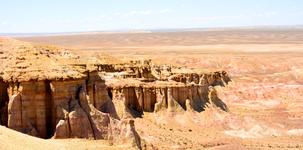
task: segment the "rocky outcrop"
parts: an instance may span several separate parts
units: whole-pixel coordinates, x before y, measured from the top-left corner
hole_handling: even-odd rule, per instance
[[[134,111],[138,114],[142,114],[144,112],[157,112],[161,110],[177,111],[183,110],[187,110],[188,104],[189,103],[192,109],[199,112],[203,110],[204,105],[208,102],[208,88],[204,86],[187,86],[185,85],[180,87],[170,86],[169,85],[166,87],[144,87],[146,86],[140,87],[127,87],[115,89],[115,88],[112,89],[113,97],[113,102],[119,101],[123,101],[124,105],[123,109],[127,108]],[[134,93],[138,90],[138,94]],[[120,107],[115,107],[118,109]]]
[[[167,81],[156,82],[134,81],[132,80],[127,82],[122,79],[118,79],[114,82],[109,82],[106,84],[110,87],[109,89],[112,94],[112,99],[115,104],[120,117],[125,116],[131,116],[136,117],[141,116],[145,112],[157,112],[165,110],[172,112],[177,111],[186,111],[186,110],[199,112],[203,111],[207,103],[210,103],[214,101],[218,102],[218,98],[216,94],[212,94],[211,98],[209,95],[211,93],[215,93],[208,87],[217,86],[225,86],[230,80],[225,71],[221,72],[217,72],[209,74],[176,74],[170,77],[169,77]],[[227,109],[223,109],[223,110],[227,111]],[[128,112],[128,115],[124,114]],[[224,104],[221,100],[222,104],[219,105]]]
[[[97,71],[86,69],[73,64],[79,59],[66,51],[62,52],[56,48],[36,46],[30,44],[11,40],[1,44],[0,50],[4,50],[9,49],[6,57],[1,57],[0,59],[5,59],[4,63],[0,65],[0,109],[1,113],[0,118],[0,123],[12,129],[34,136],[45,138],[76,138],[103,139],[115,141],[124,141],[129,142],[140,148],[140,139],[134,128],[133,122],[118,118],[116,111],[105,84],[105,80],[101,78]],[[113,133],[113,129],[118,130]]]
[[[117,116],[114,106],[110,99],[103,80],[101,78],[97,80],[86,78],[83,79],[60,81],[31,81],[16,83],[9,83],[8,90],[9,101],[7,111],[8,109],[8,115],[7,127],[31,135],[43,138],[78,138],[101,139],[113,140],[116,142],[121,140],[135,144],[140,143],[138,134],[132,132],[135,132],[133,122],[131,121],[126,121],[111,116]],[[92,88],[96,88],[93,90],[88,87],[89,84],[93,84]],[[90,98],[90,94],[94,95],[94,98]],[[113,132],[113,128],[118,131]],[[92,73],[89,77],[93,77]]]
[[[110,131],[111,133],[110,139],[113,140],[114,143],[128,143],[137,148],[138,149],[142,149],[141,144],[141,139],[138,133],[136,132],[134,124],[134,120],[129,119],[125,119],[123,120],[118,122],[114,122],[117,120],[113,120],[112,122],[111,129]]]
[[[139,61],[132,61],[128,63],[114,64],[86,64],[86,61],[66,50],[45,46],[38,46],[13,40],[8,40],[3,43],[0,39],[0,51],[7,51],[2,53],[0,59],[3,63],[0,66],[0,124],[21,132],[31,135],[43,138],[75,138],[104,139],[109,140],[115,143],[129,143],[141,150],[141,141],[139,136],[134,127],[134,122],[131,118],[136,117],[140,117],[147,112],[155,112],[166,111],[171,112],[194,111],[200,112],[204,110],[205,105],[209,103],[221,108],[222,110],[227,111],[227,106],[218,98],[215,90],[208,87],[217,86],[225,86],[230,80],[226,72],[202,73],[191,73],[185,72],[180,68],[169,66],[152,65],[151,60]]]
[[[183,84],[188,84],[190,83],[202,85],[217,86],[224,86],[230,82],[231,80],[228,75],[225,71],[220,71],[222,72],[204,73],[201,74],[197,73],[178,73],[171,76],[167,79],[174,81],[179,82],[185,83]]]

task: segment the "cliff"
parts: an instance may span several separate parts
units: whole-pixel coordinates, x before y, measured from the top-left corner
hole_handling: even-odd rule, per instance
[[[139,136],[135,129],[132,118],[141,116],[146,112],[157,112],[161,111],[176,112],[189,110],[199,112],[203,111],[206,104],[210,103],[227,111],[227,106],[218,98],[215,90],[210,87],[217,86],[225,86],[230,80],[226,72],[223,71],[211,73],[206,73],[184,72],[184,68],[180,68],[166,65],[154,65],[151,60],[111,63],[101,63],[98,61],[92,63],[87,60],[69,52],[69,50],[55,47],[36,45],[18,41],[11,39],[0,39],[0,59],[2,63],[0,65],[0,124],[12,129],[31,135],[43,138],[75,138],[106,139],[118,143],[122,141],[127,142],[140,149],[141,147],[141,141]]]
[[[225,71],[221,72],[218,72],[206,74],[175,74],[166,81],[155,81],[151,82],[136,78],[131,79],[129,78],[117,78],[106,81],[113,103],[118,106],[116,108],[120,116],[123,117],[125,112],[130,113],[130,115],[134,117],[142,115],[145,112],[157,112],[163,110],[172,111],[189,110],[193,110],[199,112],[203,111],[207,103],[211,103],[212,101],[209,96],[209,93],[213,91],[210,87],[217,86],[223,86],[227,84],[230,80]],[[216,93],[212,94],[212,99],[218,98],[217,97]],[[220,107],[219,105],[214,105]],[[222,109],[225,111],[227,109]]]
[[[72,65],[81,61],[78,57],[73,55],[65,50],[51,47],[31,45],[31,44],[10,39],[1,39],[0,45],[1,57],[0,91],[1,99],[0,97],[1,124],[15,130],[31,135],[43,138],[77,138],[106,139],[116,141],[122,140],[123,141],[128,141],[138,147],[141,146],[137,144],[139,139],[138,135],[134,129],[134,124],[128,119],[118,119],[114,107],[107,93],[105,82],[95,71],[91,71]]]

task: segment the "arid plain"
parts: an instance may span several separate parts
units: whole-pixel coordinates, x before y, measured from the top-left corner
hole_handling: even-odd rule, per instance
[[[223,70],[228,73],[232,81],[225,87],[217,87],[218,95],[228,107],[228,112],[212,107],[208,107],[200,113],[188,111],[180,112],[173,116],[163,113],[145,113],[142,117],[135,118],[135,126],[141,138],[153,145],[148,148],[163,149],[289,149],[303,149],[303,33],[303,29],[288,28],[284,29],[259,28],[255,29],[229,29],[165,32],[137,32],[115,33],[89,33],[58,35],[50,35],[27,37],[15,37],[19,40],[41,44],[53,45],[66,48],[88,60],[93,57],[113,61],[124,61],[138,59],[150,59],[157,64],[165,64],[190,68],[203,71],[212,71]],[[69,142],[70,148],[82,148],[72,144],[77,143],[81,145],[92,145],[87,149],[100,148],[93,145],[98,145],[98,141],[76,140],[64,140]],[[47,140],[43,142],[62,144],[61,140]]]

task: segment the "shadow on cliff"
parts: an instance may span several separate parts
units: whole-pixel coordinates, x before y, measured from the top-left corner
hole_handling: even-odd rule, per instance
[[[4,83],[4,82],[0,80],[0,125],[2,125],[7,126],[8,118],[8,103],[9,99],[8,95],[7,90],[8,85]]]
[[[217,96],[217,92],[215,88],[211,86],[209,87],[208,102],[212,105],[218,107],[222,110],[228,112],[229,110],[226,104]]]
[[[215,106],[220,108],[222,110],[228,112],[229,110],[226,104],[219,98],[216,99],[212,101]]]
[[[137,118],[142,118],[143,116],[143,111],[139,111],[129,108],[130,114],[131,112],[132,117]]]

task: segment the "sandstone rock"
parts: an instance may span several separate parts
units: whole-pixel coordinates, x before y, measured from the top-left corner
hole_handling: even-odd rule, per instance
[[[58,139],[60,139],[70,137],[70,129],[67,121],[63,120],[60,120],[56,126],[55,132],[53,138]]]
[[[8,127],[15,130],[20,131],[22,131],[23,127],[22,120],[22,107],[21,96],[22,95],[19,94],[11,96],[8,106]]]
[[[95,139],[109,139],[110,134],[109,131],[111,118],[109,114],[105,113],[103,113],[99,111],[93,107],[91,107],[90,115],[91,117],[92,122],[91,123],[94,133],[95,137]]]
[[[106,105],[110,100],[111,102],[110,96],[109,98],[104,80],[104,79],[101,78],[96,71],[91,71],[93,72],[88,72],[88,74],[86,82],[86,86],[89,99],[88,99],[91,104],[92,104],[98,109],[102,111],[108,111],[106,110],[101,110],[101,108],[104,109],[104,105]]]
[[[138,102],[139,107],[139,111],[143,111],[144,101],[144,95],[143,88],[141,87],[137,87],[135,88],[136,98]]]
[[[115,144],[116,143],[126,143],[130,144],[138,149],[142,149],[141,144],[141,140],[139,135],[136,131],[134,125],[134,120],[128,119],[123,119],[117,123],[115,119],[111,121],[111,136]]]
[[[144,101],[143,110],[149,112],[153,112],[154,110],[154,105],[156,102],[156,96],[155,89],[153,88],[143,88],[143,94],[144,92],[143,96],[144,95],[143,97]]]
[[[28,43],[12,40],[8,40],[0,46],[0,50],[5,52],[5,57],[0,58],[3,62],[0,66],[0,124],[21,132],[31,135],[44,138],[77,138],[100,139],[112,140],[115,143],[128,143],[141,150],[141,140],[134,126],[134,121],[129,118],[140,117],[146,112],[154,112],[167,111],[171,113],[187,111],[196,111],[201,112],[208,102],[226,111],[228,110],[226,105],[218,97],[216,91],[208,86],[225,86],[230,80],[226,72],[202,73],[197,73],[193,70],[189,71],[178,67],[163,65],[155,65],[149,60],[114,63],[110,64],[103,64],[98,61],[93,61],[83,60],[78,56],[71,53],[65,49],[46,46],[39,46]]]
[[[167,110],[168,105],[167,102],[167,88],[160,88],[162,89],[157,89],[157,104],[156,102],[154,112],[158,112],[160,111]]]
[[[142,95],[138,95],[139,97],[137,97],[136,88],[128,87],[125,88],[123,88],[124,95],[125,97],[125,106],[126,104],[127,108],[129,108],[133,110],[138,112],[142,112],[142,106],[140,106],[138,98],[139,99],[143,97],[140,97]]]
[[[124,95],[125,93],[121,90],[123,89],[113,89],[112,91],[112,95],[113,103],[117,113],[118,117],[121,118],[128,116],[132,116],[128,110],[127,111],[127,106],[125,102],[126,96]]]
[[[68,121],[70,128],[70,137],[73,138],[89,138],[93,139],[95,138],[93,132],[92,126],[90,121],[88,117],[89,117],[85,112],[80,106],[76,99],[70,103],[74,103],[75,104],[70,104],[71,110],[68,116]]]
[[[187,99],[186,100],[186,104],[185,104],[187,112],[188,111],[193,111],[193,108],[191,104],[191,100]]]
[[[176,100],[174,99],[173,95],[172,91],[173,92],[172,88],[168,88],[167,93],[168,97],[167,95],[168,110],[169,112],[182,111],[184,110]]]
[[[214,87],[210,86],[209,89],[209,95],[208,93],[209,100],[211,104],[212,105],[218,107],[224,111],[228,111],[228,107],[227,106],[222,100],[218,98],[216,89]]]

